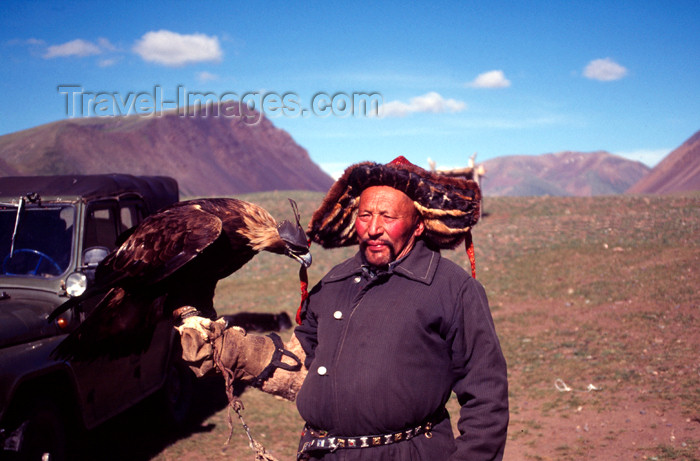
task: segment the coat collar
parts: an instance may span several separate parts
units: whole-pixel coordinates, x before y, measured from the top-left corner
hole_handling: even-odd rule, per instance
[[[435,274],[441,256],[439,252],[429,249],[422,240],[418,240],[413,248],[408,255],[401,260],[391,265],[389,272],[398,274],[404,277],[423,283],[427,285],[431,283]],[[343,280],[356,275],[362,275],[364,262],[361,253],[358,251],[353,257],[335,267],[324,277],[324,281],[329,282],[335,282]]]

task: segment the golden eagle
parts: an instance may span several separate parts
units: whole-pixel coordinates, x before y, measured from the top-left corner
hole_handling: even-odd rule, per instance
[[[290,200],[296,219],[296,224],[286,220],[278,224],[266,210],[252,203],[230,198],[211,198],[178,202],[148,217],[140,224],[121,237],[122,243],[98,265],[95,275],[95,286],[82,295],[71,299],[57,308],[49,317],[49,321],[88,298],[99,294],[103,296],[94,309],[76,330],[71,333],[51,354],[56,358],[90,360],[100,356],[119,357],[145,350],[149,345],[156,323],[163,317],[184,306],[193,306],[205,316],[217,317],[212,301],[217,281],[230,275],[248,262],[261,250],[292,257],[306,267],[312,262],[305,233],[300,224],[296,204]]]

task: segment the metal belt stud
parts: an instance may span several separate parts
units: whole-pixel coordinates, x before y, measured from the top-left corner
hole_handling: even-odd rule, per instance
[[[431,431],[432,427],[432,423],[430,422],[428,422],[425,427],[425,437],[429,439],[433,437],[433,435]]]

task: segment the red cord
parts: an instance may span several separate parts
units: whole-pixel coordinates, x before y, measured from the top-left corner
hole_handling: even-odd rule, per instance
[[[306,299],[308,298],[308,277],[306,267],[302,265],[299,272],[300,283],[301,293],[301,301],[298,309],[296,315],[296,321],[299,326],[302,322],[301,314],[302,308]]]
[[[466,247],[466,251],[470,262],[472,275],[473,278],[476,279],[475,260],[475,255],[473,242],[469,242],[468,246]]]

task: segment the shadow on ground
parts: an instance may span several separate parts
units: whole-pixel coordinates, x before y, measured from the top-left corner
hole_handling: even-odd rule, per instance
[[[155,396],[144,401],[105,423],[97,428],[84,434],[79,443],[78,457],[82,461],[148,461],[155,457],[167,447],[194,434],[213,431],[216,425],[210,423],[205,423],[211,416],[225,408],[228,403],[223,379],[221,374],[194,380],[192,408],[185,423],[177,426],[167,420]],[[285,311],[278,314],[248,312],[242,312],[235,315],[223,316],[228,319],[229,324],[244,327],[247,331],[260,332],[281,332],[289,329],[292,325],[289,315]],[[238,384],[233,386],[235,395],[240,395],[245,389],[245,385]]]
[[[81,458],[85,461],[108,461],[115,460],[146,461],[155,457],[168,446],[195,433],[213,431],[216,425],[203,423],[211,416],[226,407],[228,402],[225,394],[223,381],[220,376],[196,380],[192,410],[185,424],[178,426],[168,423],[159,410],[154,399],[148,399],[95,429],[85,434],[81,448]],[[244,389],[236,389],[237,395]]]

